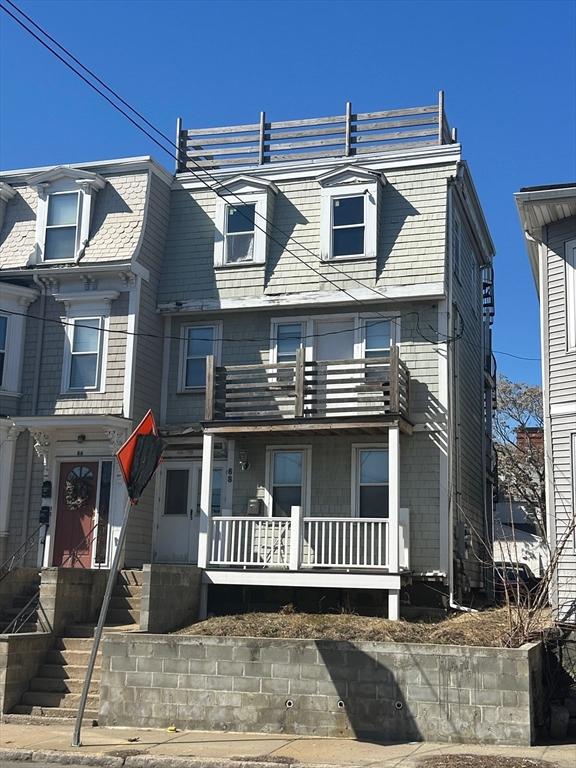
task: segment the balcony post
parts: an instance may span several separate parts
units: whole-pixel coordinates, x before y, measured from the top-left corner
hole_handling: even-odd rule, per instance
[[[291,510],[290,545],[289,570],[294,571],[298,571],[300,563],[300,546],[301,538],[302,516],[302,507],[298,506],[292,506]]]
[[[399,351],[397,346],[393,345],[390,350],[389,384],[390,400],[390,413],[396,414],[399,413],[400,408],[399,385]]]
[[[214,356],[209,354],[206,358],[206,379],[205,402],[205,421],[211,421],[214,419],[215,393],[215,377]]]
[[[212,490],[213,460],[213,451],[214,435],[210,434],[204,433],[203,438],[203,444],[201,478],[200,510],[199,529],[198,552],[198,567],[201,569],[206,569],[208,562],[208,554]]]
[[[295,418],[303,418],[304,414],[304,373],[305,375],[304,359],[305,351],[301,346],[296,353],[295,371],[294,375],[295,397]]]

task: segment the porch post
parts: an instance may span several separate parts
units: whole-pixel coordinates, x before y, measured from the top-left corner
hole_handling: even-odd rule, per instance
[[[208,561],[208,540],[212,490],[213,460],[213,452],[214,434],[204,433],[203,438],[202,466],[201,471],[200,515],[199,526],[198,559],[198,567],[202,569],[206,569]]]
[[[6,418],[6,424],[0,424],[0,562],[2,562],[9,556],[8,543],[10,524],[10,513],[13,479],[13,472],[17,438],[22,430]]]
[[[291,509],[290,546],[289,563],[289,570],[296,571],[299,569],[300,561],[300,552],[302,512],[302,507],[298,506],[292,506]]]
[[[389,512],[388,535],[388,563],[389,573],[399,573],[399,539],[400,505],[399,487],[400,483],[400,434],[398,426],[392,426],[389,431]],[[399,590],[389,590],[388,597],[388,618],[393,619],[399,619]]]

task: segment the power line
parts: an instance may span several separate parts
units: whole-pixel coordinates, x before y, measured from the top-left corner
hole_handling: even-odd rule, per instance
[[[172,158],[178,162],[180,158],[180,150],[178,146],[144,117],[126,101],[72,54],[10,0],[5,0],[47,38],[53,42],[85,71],[105,88],[110,93],[147,124],[172,147],[176,148],[176,154],[169,150],[96,86],[8,9],[1,5],[2,9],[41,44],[110,104],[115,109],[125,116],[132,124]],[[269,239],[310,269],[321,278],[362,306],[366,303],[333,281],[330,277],[319,271],[300,256],[270,234],[267,228],[259,225],[241,210],[236,209],[241,216],[249,221]],[[373,292],[384,299],[391,299],[386,294],[374,287],[366,284],[357,278],[336,267],[333,263],[323,261],[316,253],[280,228],[261,213],[255,212],[266,224],[297,245],[342,276]],[[187,158],[206,176],[236,199],[242,205],[247,205],[239,195],[234,192],[192,158]],[[207,183],[204,178],[190,170],[191,175],[220,198],[227,199],[227,197]],[[446,341],[451,343],[459,339],[459,335],[452,337],[445,335]],[[424,340],[431,341],[424,336]],[[442,332],[432,330],[439,334]],[[382,315],[383,320],[387,319]]]
[[[176,150],[176,154],[168,149],[119,106],[65,59],[6,7],[0,6],[18,24],[110,104],[115,109],[125,116],[132,124],[172,158],[179,162],[180,158],[180,148],[168,137],[95,73],[83,63],[11,0],[4,0],[41,33],[127,108],[172,147]],[[373,292],[388,301],[391,297],[342,270],[332,263],[323,260],[309,248],[284,231],[262,214],[254,212],[267,224],[311,255],[342,276]],[[322,279],[328,282],[357,303],[367,307],[366,302],[341,287],[271,235],[266,228],[260,227],[254,220],[254,226],[264,232],[265,236],[310,269]],[[201,166],[194,158],[190,157],[186,159],[192,163],[217,185],[236,199],[242,205],[246,204],[238,194],[234,192],[206,169]],[[428,327],[433,333],[444,337],[444,343],[453,343],[463,337],[464,333],[464,322],[459,333],[453,336],[444,334],[427,323]],[[207,188],[221,198],[226,198],[220,191],[210,186],[205,179],[189,169],[191,175]],[[415,315],[417,331],[424,340],[434,344],[440,343],[439,339],[433,340],[426,337],[420,328],[420,313],[416,311],[408,314]],[[495,354],[504,355],[517,359],[539,362],[540,358],[531,358],[500,350],[492,350]],[[395,323],[401,316],[394,318],[375,312],[383,321]],[[246,219],[252,221],[251,217],[236,209]],[[483,345],[474,345],[478,348],[483,349]],[[347,331],[338,331],[333,334]]]

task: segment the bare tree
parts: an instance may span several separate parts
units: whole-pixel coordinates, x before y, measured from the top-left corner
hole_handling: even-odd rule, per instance
[[[546,538],[545,513],[545,494],[542,391],[540,387],[511,381],[504,376],[500,376],[497,385],[497,406],[493,422],[494,443],[498,459],[498,479],[500,491],[507,500],[519,502],[529,509],[542,536]]]

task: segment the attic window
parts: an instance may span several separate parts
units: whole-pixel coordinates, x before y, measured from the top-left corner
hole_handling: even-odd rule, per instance
[[[226,234],[226,263],[234,263],[252,261],[254,257],[255,212],[256,203],[227,207]]]
[[[334,258],[349,256],[364,255],[364,195],[333,199],[332,224],[332,254]]]
[[[49,194],[48,208],[44,247],[44,260],[54,260],[61,261],[74,259],[77,248],[77,235],[79,211],[79,192]]]

